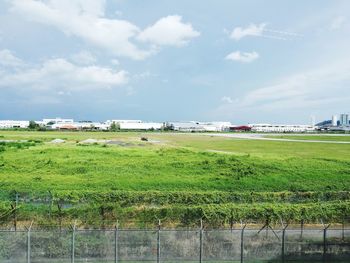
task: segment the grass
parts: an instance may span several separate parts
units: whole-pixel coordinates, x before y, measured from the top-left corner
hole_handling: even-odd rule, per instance
[[[92,213],[91,221],[107,218],[114,218],[122,214],[126,217],[154,220],[154,216],[165,214],[168,221],[179,218],[178,211],[184,212],[184,205],[192,209],[189,216],[194,220],[208,210],[207,205],[215,204],[215,213],[220,215],[220,204],[225,205],[225,216],[219,219],[227,222],[231,210],[247,211],[242,205],[227,208],[227,204],[245,204],[262,202],[262,207],[271,213],[273,209],[279,213],[284,213],[280,206],[270,207],[266,202],[303,203],[319,201],[324,202],[345,202],[344,211],[349,208],[350,170],[350,144],[295,143],[291,142],[245,140],[215,137],[197,134],[150,133],[65,132],[0,131],[0,140],[32,140],[28,142],[0,143],[0,197],[3,203],[0,207],[0,216],[5,213],[10,221],[9,201],[13,200],[13,192],[17,190],[22,198],[41,201],[35,207],[25,202],[21,207],[23,220],[40,217],[44,220],[47,212],[47,203],[42,202],[50,191],[56,201],[52,209],[57,217],[71,218],[72,217],[83,218],[85,213]],[[127,142],[125,146],[98,144],[83,145],[76,142],[90,138]],[[62,211],[58,208],[58,201],[70,203],[84,202],[83,207],[75,205]],[[51,144],[50,141],[57,138],[68,140],[62,144]],[[314,213],[321,213],[315,205],[308,209]],[[141,142],[140,136],[147,136],[151,142]],[[324,213],[333,220],[339,220],[328,213]],[[251,199],[252,193],[258,197]],[[262,218],[265,212],[259,212]],[[333,206],[325,206],[328,210]],[[300,209],[294,206],[290,209]]]

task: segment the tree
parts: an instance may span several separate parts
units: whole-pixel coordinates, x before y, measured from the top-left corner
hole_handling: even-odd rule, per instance
[[[164,122],[161,128],[162,131],[169,131],[174,130],[174,126],[171,124],[167,122]]]
[[[110,131],[115,132],[120,130],[120,124],[115,122],[113,122],[110,127]]]
[[[31,129],[36,129],[40,126],[34,121],[32,119],[29,123],[29,124],[28,128]]]

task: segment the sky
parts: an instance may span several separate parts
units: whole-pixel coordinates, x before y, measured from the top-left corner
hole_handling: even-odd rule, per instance
[[[350,106],[350,0],[310,0],[306,1],[284,0],[207,0],[146,0],[0,0],[0,119],[35,119],[58,117],[81,120],[138,119],[149,121],[230,121],[235,124],[258,123],[279,123],[300,124],[311,123],[311,115],[318,121],[331,118],[332,114],[349,113]]]

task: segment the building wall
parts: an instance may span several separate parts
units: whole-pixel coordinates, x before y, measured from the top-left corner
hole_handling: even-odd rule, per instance
[[[343,126],[348,126],[349,124],[349,115],[347,114],[341,114],[340,117],[340,125]]]
[[[315,127],[314,126],[304,125],[280,125],[262,124],[253,124],[249,126],[252,128],[252,131],[261,132],[303,132],[314,131],[315,129]]]
[[[92,129],[101,130],[108,130],[110,126],[106,124],[102,123],[86,122],[80,122],[66,123],[62,122],[64,123],[57,123],[52,125],[51,128],[52,129],[58,130],[63,129],[67,129],[69,127],[68,129],[76,130]]]
[[[149,130],[153,129],[158,130],[162,128],[163,124],[164,123],[135,123],[129,122],[131,123],[125,122],[123,123],[119,123],[121,131],[122,130]]]
[[[68,119],[57,118],[53,119],[43,119],[42,121],[46,126],[49,123],[55,123],[55,124],[59,123],[63,123],[67,124],[67,123],[71,124],[75,122],[74,121],[73,119]]]
[[[334,115],[332,117],[332,126],[337,126],[337,117],[338,116]]]
[[[23,121],[7,120],[0,120],[0,129],[18,128],[28,128],[29,126],[29,121]]]

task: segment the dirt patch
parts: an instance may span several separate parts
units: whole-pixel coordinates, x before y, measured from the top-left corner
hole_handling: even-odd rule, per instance
[[[109,145],[115,145],[125,147],[129,147],[133,146],[133,144],[128,142],[120,141],[116,141],[110,140],[112,141],[106,141],[106,144]]]
[[[50,142],[50,143],[55,144],[60,144],[65,142],[65,140],[59,139],[55,139],[51,141]]]
[[[101,144],[105,144],[111,141],[107,140],[101,140],[91,139],[87,139],[79,142],[81,144],[93,144],[97,143]]]

